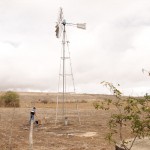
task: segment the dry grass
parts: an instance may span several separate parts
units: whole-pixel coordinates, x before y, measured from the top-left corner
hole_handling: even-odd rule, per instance
[[[33,105],[37,108],[37,113],[38,117],[37,119],[41,121],[41,125],[34,125],[33,136],[33,149],[36,150],[111,150],[115,149],[105,141],[105,135],[108,129],[106,125],[107,124],[107,120],[111,113],[115,111],[113,108],[108,112],[101,110],[95,110],[93,106],[93,101],[100,101],[111,97],[102,95],[89,95],[87,94],[83,95],[77,94],[79,95],[73,95],[73,99],[78,99],[79,103],[78,104],[81,124],[79,124],[77,112],[75,108],[75,101],[71,102],[71,95],[70,100],[71,103],[67,102],[65,106],[67,109],[68,122],[68,126],[64,126],[61,121],[62,114],[61,109],[61,103],[59,103],[59,107],[60,113],[58,113],[58,122],[55,127],[56,111],[55,112],[56,104],[56,94],[54,93],[48,94],[50,93],[20,93],[21,107],[15,109],[15,113],[13,108],[0,108],[0,150],[10,150],[10,145],[9,141],[11,135],[11,150],[29,150],[29,113]],[[97,132],[96,136],[87,137],[77,136],[76,135],[81,133],[85,133],[87,132]],[[46,99],[49,103],[45,104],[40,101]]]

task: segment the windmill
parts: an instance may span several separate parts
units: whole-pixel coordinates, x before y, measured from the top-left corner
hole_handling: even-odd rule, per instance
[[[81,29],[86,29],[86,24],[84,23],[77,23],[77,24],[65,22],[67,21],[64,18],[63,9],[61,8],[60,8],[57,22],[55,28],[56,28],[55,33],[56,31],[56,36],[57,38],[61,38],[62,37],[62,54],[60,66],[60,69],[61,71],[61,65],[62,67],[62,72],[60,71],[59,74],[58,92],[59,93],[60,91],[59,92],[60,81],[60,77],[62,77],[62,118],[64,122],[64,124],[67,118],[65,104],[65,97],[67,92],[66,89],[66,76],[70,76],[69,75],[73,78],[72,79],[74,90],[74,94],[75,92],[75,88],[74,79],[72,71],[71,61],[70,54],[69,50],[68,49],[69,54],[67,58],[66,53],[66,46],[68,47],[69,42],[67,41],[66,36],[66,26],[74,26]],[[71,70],[70,74],[67,74],[66,71],[66,59],[69,59],[70,61],[70,66]],[[57,118],[58,114],[58,108],[59,98],[59,94],[58,94],[57,98],[56,113],[56,119],[55,124],[56,124],[58,117]],[[78,105],[76,105],[77,110],[78,109]],[[78,118],[79,116],[79,111],[78,113]],[[62,34],[64,35],[61,36],[61,34]],[[80,117],[79,120],[80,122]],[[62,62],[62,65],[61,64]]]

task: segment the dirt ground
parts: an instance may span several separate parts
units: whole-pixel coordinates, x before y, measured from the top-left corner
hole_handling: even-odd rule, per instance
[[[58,108],[57,119],[56,123],[56,108],[55,110],[56,103],[52,103],[48,102],[48,104],[44,104],[40,102],[33,102],[37,109],[37,116],[36,120],[39,120],[40,124],[38,125],[34,124],[33,131],[33,149],[36,150],[114,150],[114,145],[110,145],[105,139],[105,136],[108,130],[106,125],[109,117],[114,110],[113,109],[108,112],[104,110],[96,110],[93,106],[93,100],[90,101],[90,97],[88,101],[83,101],[78,104],[78,111],[72,106],[76,103],[68,103],[67,106],[69,106],[67,110],[66,115],[68,118],[68,124],[66,127],[64,124],[64,120],[62,123],[62,112],[60,108]],[[0,108],[0,150],[30,150],[29,143],[29,134],[30,128],[29,119],[31,107],[32,100],[29,101],[25,100],[26,97],[21,97],[21,108]],[[97,94],[95,99],[92,95],[92,99],[96,100],[97,100]],[[28,100],[32,97],[28,96],[28,99]],[[100,101],[103,98],[99,98]]]

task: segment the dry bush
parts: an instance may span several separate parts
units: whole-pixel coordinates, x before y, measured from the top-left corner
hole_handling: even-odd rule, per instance
[[[85,100],[81,100],[80,103],[87,103],[87,101]]]
[[[0,97],[0,107],[4,107],[5,105],[5,104],[4,100]]]
[[[20,105],[20,101],[18,93],[10,91],[6,92],[3,96],[2,94],[1,98],[4,103],[5,107],[19,107]]]
[[[41,100],[41,103],[48,104],[48,100]]]

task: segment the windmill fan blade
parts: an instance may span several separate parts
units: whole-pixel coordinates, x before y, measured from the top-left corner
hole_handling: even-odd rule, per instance
[[[58,38],[60,38],[62,32],[63,26],[60,24],[58,24],[54,27],[57,28],[55,30],[57,39]]]
[[[58,24],[54,27],[56,28],[55,33],[56,31],[56,37],[59,38],[59,28]]]
[[[62,23],[63,19],[63,9],[60,7],[58,19],[58,23]]]
[[[144,74],[144,69],[142,67],[142,71]]]
[[[84,29],[86,29],[86,23],[78,23],[77,26],[77,28]]]
[[[58,21],[55,27],[56,29],[55,30],[57,39],[58,38],[60,38],[63,26],[62,24],[63,20],[63,11],[61,7],[60,8],[58,17]]]
[[[145,71],[148,75],[149,76],[150,76],[150,72],[142,68],[142,72],[144,73]]]

